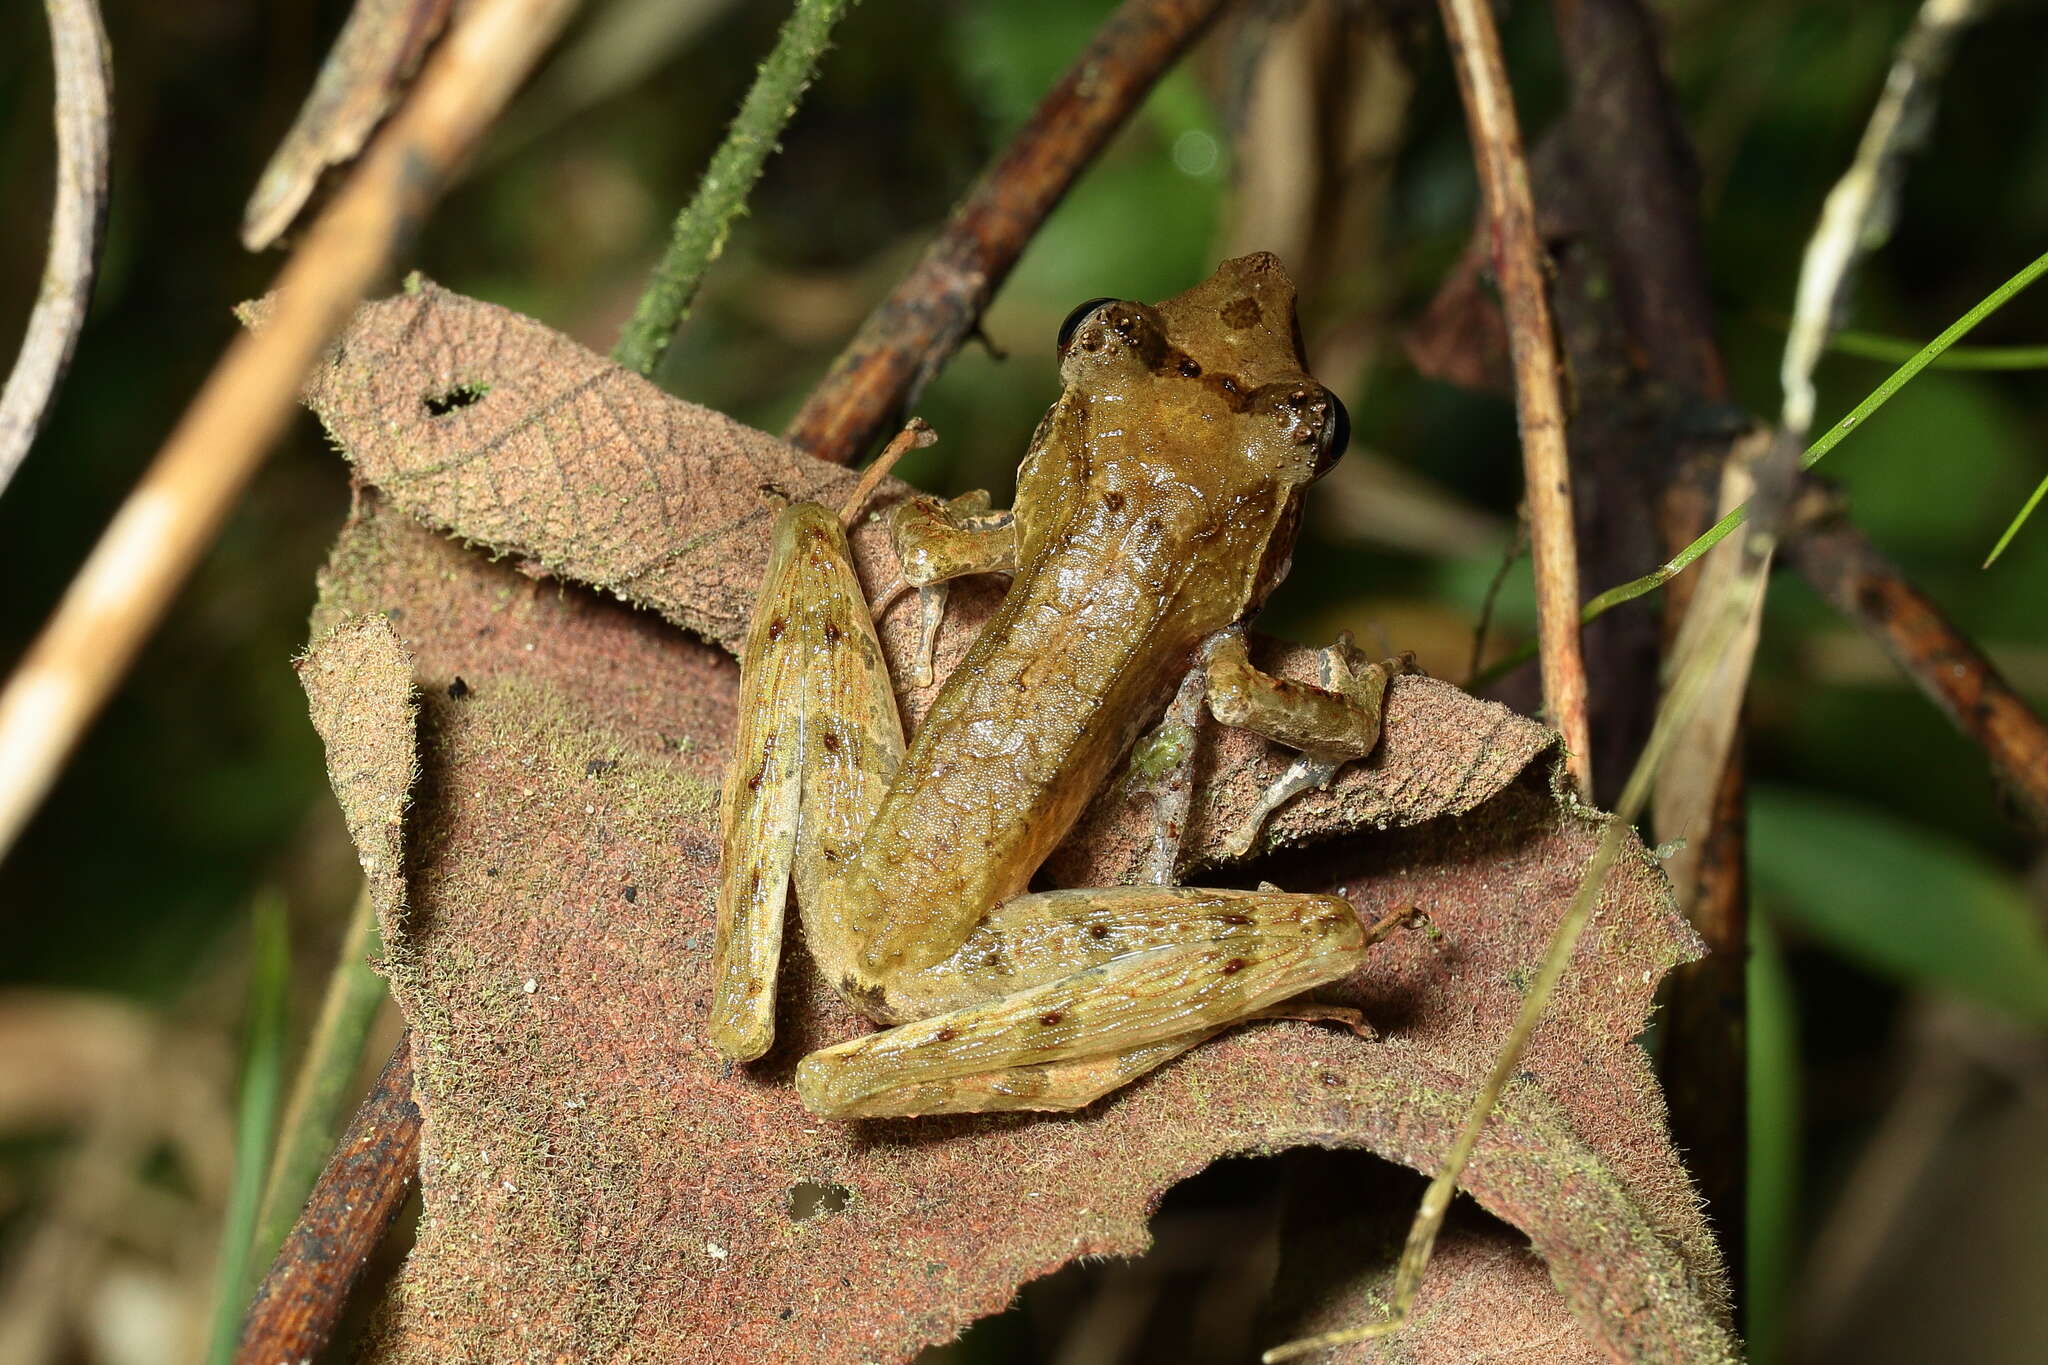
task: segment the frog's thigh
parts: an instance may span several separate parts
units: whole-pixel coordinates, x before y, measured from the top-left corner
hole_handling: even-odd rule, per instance
[[[819,883],[834,860],[850,854],[901,760],[904,741],[885,667],[837,518],[817,504],[799,503],[784,510],[773,531],[770,562],[741,657],[742,679],[735,748],[721,799],[722,856],[709,1035],[723,1056],[751,1061],[770,1045],[787,888],[793,873],[800,900],[808,904],[821,895]]]
[[[1125,887],[1025,895],[1005,904],[951,959],[896,985],[901,994],[954,1005],[935,1015],[812,1054],[800,1064],[796,1082],[806,1105],[822,1115],[836,1117],[1002,1108],[1067,1108],[1086,1102],[1221,1028],[1356,967],[1366,935],[1349,903],[1331,896],[1169,887]],[[1064,1064],[1106,1058],[1092,1068]],[[1040,1075],[997,1076],[1035,1068]]]

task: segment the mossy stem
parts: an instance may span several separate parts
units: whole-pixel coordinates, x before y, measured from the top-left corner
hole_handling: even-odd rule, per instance
[[[644,375],[653,373],[694,302],[706,271],[721,255],[732,227],[813,79],[837,23],[854,0],[798,0],[691,199],[676,219],[671,240],[611,355],[616,363]]]

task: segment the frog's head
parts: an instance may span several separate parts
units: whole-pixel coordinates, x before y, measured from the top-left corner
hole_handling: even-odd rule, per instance
[[[1108,299],[1091,300],[1070,314],[1059,335],[1062,378],[1066,386],[1098,397],[1113,396],[1147,409],[1138,415],[1162,429],[1179,429],[1192,439],[1173,443],[1178,464],[1211,463],[1216,482],[1230,485],[1247,479],[1285,490],[1297,489],[1326,473],[1341,455],[1348,438],[1348,419],[1339,400],[1307,373],[1295,308],[1295,287],[1279,260],[1268,252],[1225,260],[1206,281],[1156,305]]]

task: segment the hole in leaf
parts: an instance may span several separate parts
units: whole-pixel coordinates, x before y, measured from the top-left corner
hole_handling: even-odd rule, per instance
[[[467,407],[481,400],[490,390],[489,384],[463,383],[455,386],[438,395],[428,395],[423,401],[430,417],[438,418],[458,409]]]
[[[848,1187],[832,1182],[821,1182],[805,1180],[793,1185],[789,1192],[789,1216],[792,1221],[802,1221],[843,1211],[851,1201],[852,1192]]]

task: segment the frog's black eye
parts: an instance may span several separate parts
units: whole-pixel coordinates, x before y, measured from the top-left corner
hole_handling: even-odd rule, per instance
[[[1060,326],[1057,337],[1057,350],[1063,354],[1069,345],[1075,332],[1086,318],[1105,304],[1117,302],[1114,297],[1105,296],[1092,299],[1083,303],[1071,311]]]
[[[1320,477],[1336,464],[1345,452],[1350,441],[1351,425],[1347,409],[1341,399],[1333,393],[1327,393],[1331,408],[1327,425],[1327,440],[1318,453],[1315,475]]]

